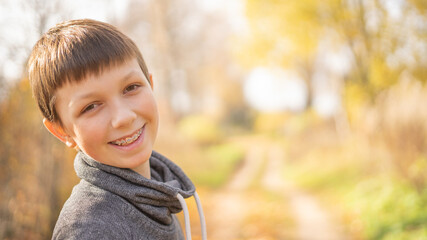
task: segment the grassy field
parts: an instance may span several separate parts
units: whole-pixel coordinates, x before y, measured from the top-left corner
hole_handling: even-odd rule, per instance
[[[258,148],[270,141],[278,142],[285,153],[282,172],[284,178],[294,183],[303,190],[316,197],[329,213],[338,217],[353,239],[392,240],[402,239],[415,240],[423,239],[427,234],[427,190],[416,188],[413,183],[398,174],[389,160],[390,151],[356,134],[343,138],[339,137],[329,123],[316,123],[316,120],[308,119],[303,116],[304,119],[281,117],[278,121],[274,121],[257,130],[240,135],[211,134],[211,138],[202,135],[204,141],[198,141],[193,137],[184,134],[160,139],[157,149],[174,159],[188,174],[192,178],[206,200],[208,214],[215,215],[215,205],[222,203],[211,200],[224,193],[227,184],[242,164],[249,148]],[[261,183],[267,165],[264,161],[250,180],[249,188],[239,193],[240,197],[249,206],[257,206],[243,216],[241,220],[241,227],[238,239],[256,239],[264,234],[265,239],[285,239],[293,235],[296,227],[286,197],[267,191]],[[286,128],[277,128],[285,122]],[[260,122],[268,122],[268,117]],[[210,132],[220,131],[211,128]]]
[[[293,142],[291,148],[292,157],[283,171],[285,176],[295,182],[302,188],[314,194],[327,206],[346,223],[346,227],[356,238],[377,240],[382,239],[395,240],[402,239],[415,240],[424,239],[427,234],[427,189],[419,190],[412,184],[394,171],[393,167],[388,165],[380,151],[373,149],[371,143],[362,141],[358,139],[353,139],[332,143],[334,137],[332,135],[317,136],[312,142],[308,142],[300,136],[292,140],[288,139],[287,143]]]

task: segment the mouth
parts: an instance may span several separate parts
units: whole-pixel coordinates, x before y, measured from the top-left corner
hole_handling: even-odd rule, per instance
[[[126,146],[131,144],[135,142],[141,135],[145,126],[145,123],[144,126],[137,131],[132,135],[128,137],[126,137],[109,142],[111,144],[119,146]]]

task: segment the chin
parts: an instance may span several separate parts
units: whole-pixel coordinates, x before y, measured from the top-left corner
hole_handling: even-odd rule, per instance
[[[148,161],[151,156],[152,152],[152,150],[145,150],[139,153],[132,161],[128,162],[128,168],[136,168],[142,165]]]

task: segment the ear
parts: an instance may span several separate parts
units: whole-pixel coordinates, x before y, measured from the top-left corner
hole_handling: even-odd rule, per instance
[[[150,72],[149,77],[150,79],[149,80],[152,90],[153,90],[154,85],[152,75]]]
[[[48,131],[69,147],[72,148],[76,146],[76,144],[74,140],[68,135],[67,135],[62,127],[58,124],[50,121],[45,118],[44,117],[43,122],[44,126],[46,127]]]

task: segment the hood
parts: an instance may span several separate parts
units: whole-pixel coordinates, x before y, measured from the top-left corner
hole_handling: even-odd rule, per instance
[[[185,199],[195,194],[195,187],[191,181],[178,166],[157,152],[153,151],[150,159],[151,175],[151,179],[146,178],[137,173],[132,170],[124,168],[119,168],[103,164],[96,161],[81,151],[79,151],[75,159],[74,166],[78,177],[98,187],[120,196],[129,202],[146,215],[157,222],[168,225],[172,223],[172,214],[180,212],[182,208],[181,202],[177,199],[177,195],[182,195]]]

